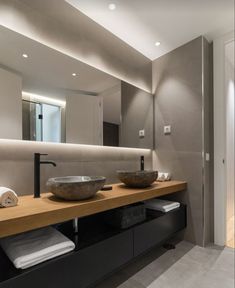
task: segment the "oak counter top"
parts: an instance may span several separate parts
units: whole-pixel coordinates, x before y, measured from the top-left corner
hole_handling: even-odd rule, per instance
[[[50,193],[42,193],[40,198],[33,198],[33,195],[21,196],[19,199],[18,206],[9,208],[0,208],[0,238],[51,225],[73,219],[73,218],[86,216],[94,214],[115,208],[157,197],[185,190],[187,186],[187,183],[182,181],[170,181],[168,182],[156,182],[149,188],[132,189],[127,187],[122,184],[112,184],[113,190],[109,191],[99,191],[94,198],[89,200],[77,201],[66,201],[58,199]]]

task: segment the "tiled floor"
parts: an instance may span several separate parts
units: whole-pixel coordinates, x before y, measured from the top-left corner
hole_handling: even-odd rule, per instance
[[[155,249],[146,255],[141,257],[95,287],[96,288],[180,288],[234,288],[234,249],[228,248],[223,249],[213,246],[214,247],[201,248],[184,241],[177,244],[176,249],[167,251],[162,248]]]

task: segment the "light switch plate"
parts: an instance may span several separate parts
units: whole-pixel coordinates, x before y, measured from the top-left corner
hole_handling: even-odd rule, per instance
[[[145,130],[143,129],[144,130],[139,130],[139,136],[140,138],[144,138],[145,136]]]
[[[171,126],[169,125],[165,126],[164,127],[164,134],[167,135],[171,134]]]
[[[205,156],[206,160],[206,161],[210,161],[210,154],[209,153],[205,153],[206,158]]]

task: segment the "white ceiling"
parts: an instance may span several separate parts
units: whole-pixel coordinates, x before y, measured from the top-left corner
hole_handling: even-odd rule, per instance
[[[52,92],[53,90],[57,95],[60,91],[62,95],[67,93],[96,94],[103,92],[105,90],[118,84],[120,80],[66,55],[28,38],[22,35],[0,26],[0,67],[2,66],[21,74],[23,79],[23,89],[31,92],[38,93]],[[30,56],[26,59],[22,57],[23,52]],[[77,78],[72,76],[74,72],[78,74]]]
[[[170,51],[201,35],[205,36],[209,41],[234,29],[234,0],[141,0],[64,0],[72,5],[137,50],[150,59],[153,60]],[[116,4],[116,10],[112,11],[107,8],[110,3]],[[156,48],[155,41],[160,41],[161,45]]]

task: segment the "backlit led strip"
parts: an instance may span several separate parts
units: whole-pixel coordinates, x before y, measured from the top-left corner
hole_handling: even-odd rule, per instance
[[[64,107],[66,106],[66,101],[64,101],[49,97],[43,95],[39,95],[37,94],[31,93],[24,91],[22,91],[22,98],[26,100],[30,100],[32,101],[54,105]]]

